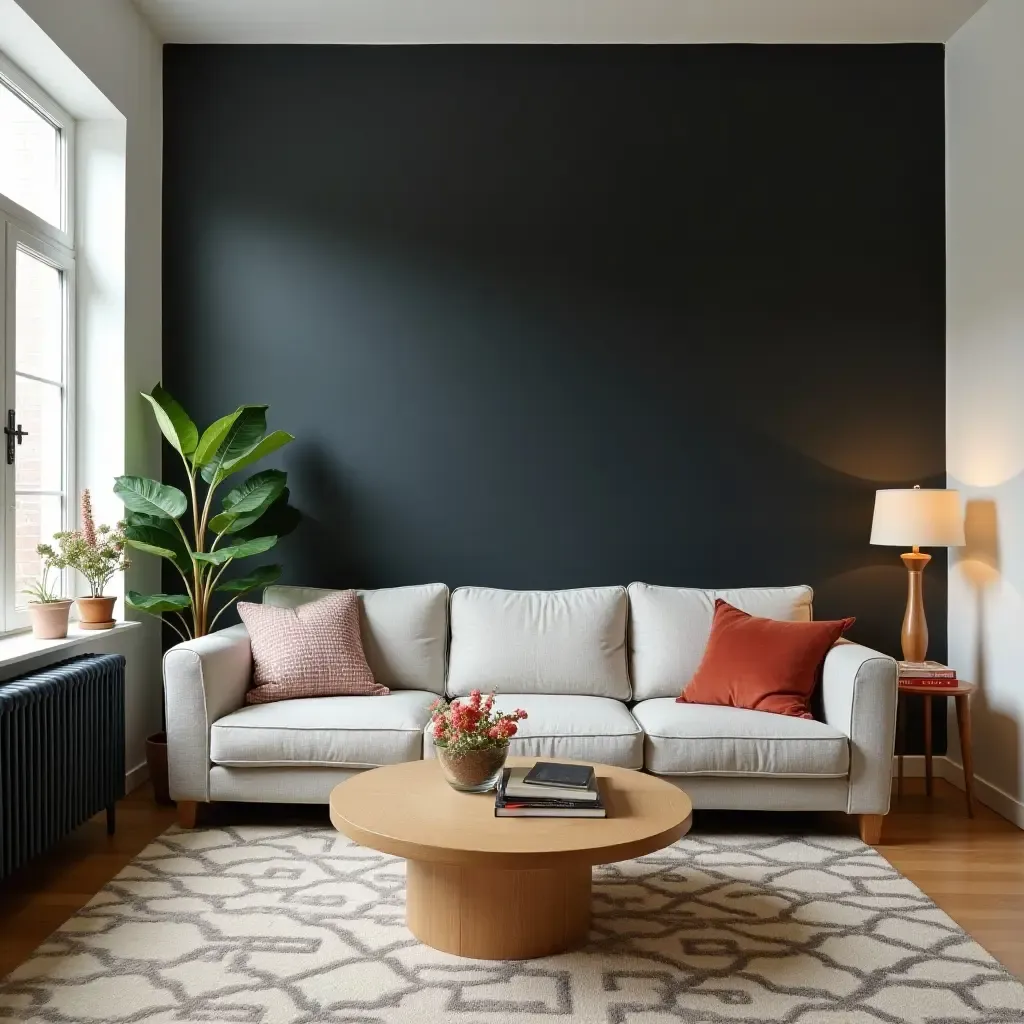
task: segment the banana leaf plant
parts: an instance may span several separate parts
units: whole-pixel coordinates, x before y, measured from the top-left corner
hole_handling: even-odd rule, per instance
[[[243,576],[225,576],[237,561],[267,552],[299,523],[300,513],[290,505],[285,472],[272,468],[250,475],[222,496],[218,510],[213,499],[226,479],[293,441],[293,436],[278,429],[267,434],[266,405],[244,405],[210,425],[201,433],[181,405],[158,384],[145,398],[151,406],[161,432],[182,459],[190,492],[145,477],[123,476],[116,478],[114,490],[125,506],[125,538],[128,546],[168,559],[182,579],[186,594],[142,594],[130,590],[126,596],[127,606],[163,619],[183,640],[204,636],[213,630],[219,617],[240,597],[275,581],[282,571],[280,565],[264,565]]]

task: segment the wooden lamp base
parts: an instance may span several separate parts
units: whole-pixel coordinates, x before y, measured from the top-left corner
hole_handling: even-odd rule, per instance
[[[908,589],[907,604],[901,632],[902,649],[904,660],[918,662],[925,661],[928,645],[928,630],[925,615],[923,596],[923,571],[931,559],[931,555],[920,553],[916,544],[911,552],[902,554],[901,558],[908,571]]]

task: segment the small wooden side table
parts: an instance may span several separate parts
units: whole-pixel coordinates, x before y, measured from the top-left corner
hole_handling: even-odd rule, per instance
[[[898,764],[897,797],[901,797],[903,790],[903,759],[906,743],[906,697],[919,695],[923,697],[925,740],[926,794],[931,797],[933,790],[932,734],[932,698],[937,697],[951,697],[955,700],[964,774],[966,805],[969,818],[974,816],[972,735],[970,712],[970,696],[976,689],[975,684],[960,680],[955,687],[941,688],[908,684],[900,685],[898,696],[897,732]]]

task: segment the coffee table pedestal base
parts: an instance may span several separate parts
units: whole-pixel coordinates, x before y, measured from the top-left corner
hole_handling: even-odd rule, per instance
[[[588,937],[591,914],[591,866],[583,865],[552,869],[518,870],[495,870],[418,861],[407,861],[407,923],[411,932],[422,942],[437,949],[465,957],[491,960],[536,958],[563,952],[583,944]]]

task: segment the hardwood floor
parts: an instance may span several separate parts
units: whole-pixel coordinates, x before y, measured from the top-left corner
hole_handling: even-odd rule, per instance
[[[107,836],[105,813],[99,814],[61,842],[47,855],[36,860],[0,883],[0,977],[4,977],[30,954],[43,940],[79,909],[151,841],[175,820],[174,808],[159,808],[153,801],[148,785],[135,791],[118,804],[115,836]]]
[[[1024,980],[1024,832],[975,799],[975,818],[967,818],[963,791],[942,780],[935,780],[933,798],[924,796],[924,778],[905,779],[905,795],[899,802],[893,797],[893,809],[887,817],[879,851],[902,873],[909,878],[1013,973]]]
[[[939,779],[932,799],[924,796],[924,779],[907,779],[905,794],[885,819],[881,853],[1015,974],[1024,979],[1024,832],[980,804],[975,819],[965,817],[963,793]],[[43,857],[0,884],[0,977],[4,977],[111,879],[154,838],[176,821],[175,809],[156,806],[147,785],[131,794],[119,805],[117,833],[112,838],[106,835],[104,814],[97,816]],[[696,831],[716,830],[857,833],[857,819],[841,816],[697,813]],[[327,808],[279,808],[248,805],[217,807],[211,824],[294,820],[327,822]]]

